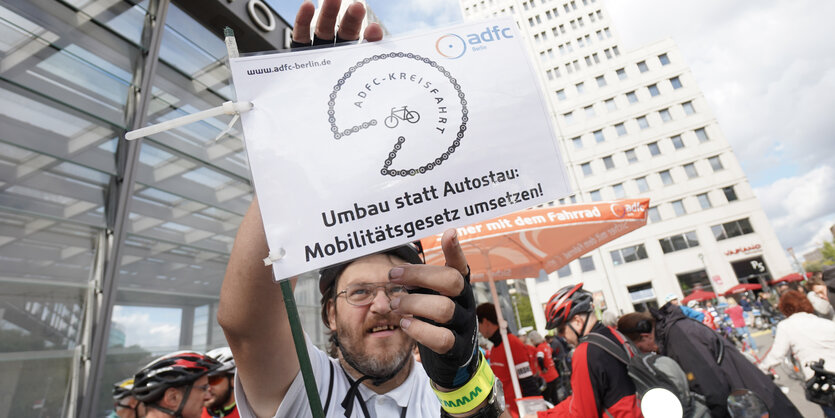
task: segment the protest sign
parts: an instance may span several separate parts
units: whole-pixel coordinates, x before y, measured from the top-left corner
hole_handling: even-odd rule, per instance
[[[270,250],[284,255],[273,263],[275,278],[281,279],[412,241],[428,235],[515,211],[564,196],[570,191],[544,98],[514,21],[502,19],[455,26],[389,41],[231,59],[231,65],[237,100],[253,102],[253,110],[242,115],[246,149]]]

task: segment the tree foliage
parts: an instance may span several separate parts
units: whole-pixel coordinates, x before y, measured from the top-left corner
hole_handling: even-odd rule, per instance
[[[519,321],[522,327],[530,326],[535,327],[535,323],[530,301],[529,297],[521,294],[517,292],[512,295],[513,302],[515,305],[518,312],[519,317]]]

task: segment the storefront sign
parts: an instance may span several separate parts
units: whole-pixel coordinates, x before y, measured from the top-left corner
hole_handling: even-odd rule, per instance
[[[244,57],[230,60],[238,100],[252,102],[255,109],[242,115],[248,157],[270,247],[274,252],[283,249],[287,254],[273,265],[278,280],[415,240],[419,238],[533,206],[570,193],[547,107],[513,20],[503,19],[457,26],[397,40],[279,54]]]
[[[746,255],[751,254],[756,254],[761,253],[761,244],[755,244],[751,245],[728,250],[723,253],[727,256],[732,256],[740,254]]]

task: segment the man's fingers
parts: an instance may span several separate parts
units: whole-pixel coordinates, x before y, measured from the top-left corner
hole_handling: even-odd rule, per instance
[[[382,29],[379,24],[375,23],[370,23],[365,29],[363,37],[366,41],[370,42],[374,42],[382,40],[383,36]]]
[[[365,9],[362,3],[353,3],[347,8],[339,26],[338,37],[342,40],[351,41],[359,39],[359,36],[362,23],[366,13]]]
[[[295,19],[293,30],[293,41],[306,44],[311,44],[310,31],[310,26],[315,10],[313,3],[309,1],[304,1],[300,7]]]
[[[458,297],[464,288],[464,281],[462,275],[455,269],[447,267],[426,265],[413,265],[407,264],[390,269],[389,278],[392,283],[396,283],[412,287],[416,287],[434,290],[445,296],[452,297]]]
[[[315,36],[324,40],[333,40],[335,34],[334,30],[340,7],[341,0],[324,0],[319,4],[321,4],[315,30]]]
[[[403,315],[413,315],[429,319],[441,324],[446,324],[452,320],[455,310],[455,303],[448,297],[436,295],[410,294],[391,300],[391,308],[397,313]]]
[[[446,266],[456,269],[462,276],[466,276],[468,272],[468,266],[466,258],[458,240],[456,229],[447,229],[442,236],[442,247],[446,262]]]
[[[451,350],[455,342],[455,338],[451,330],[444,328],[431,325],[416,318],[409,318],[405,317],[401,319],[400,324],[402,330],[420,344],[439,354],[446,354]]]

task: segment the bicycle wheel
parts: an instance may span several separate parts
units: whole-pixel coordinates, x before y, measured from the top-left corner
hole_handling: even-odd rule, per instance
[[[419,113],[416,111],[408,111],[407,109],[405,116],[405,120],[411,123],[416,123],[419,121],[420,117]]]
[[[389,128],[394,128],[399,124],[399,120],[396,116],[392,115],[387,117],[384,120],[384,124]]]

